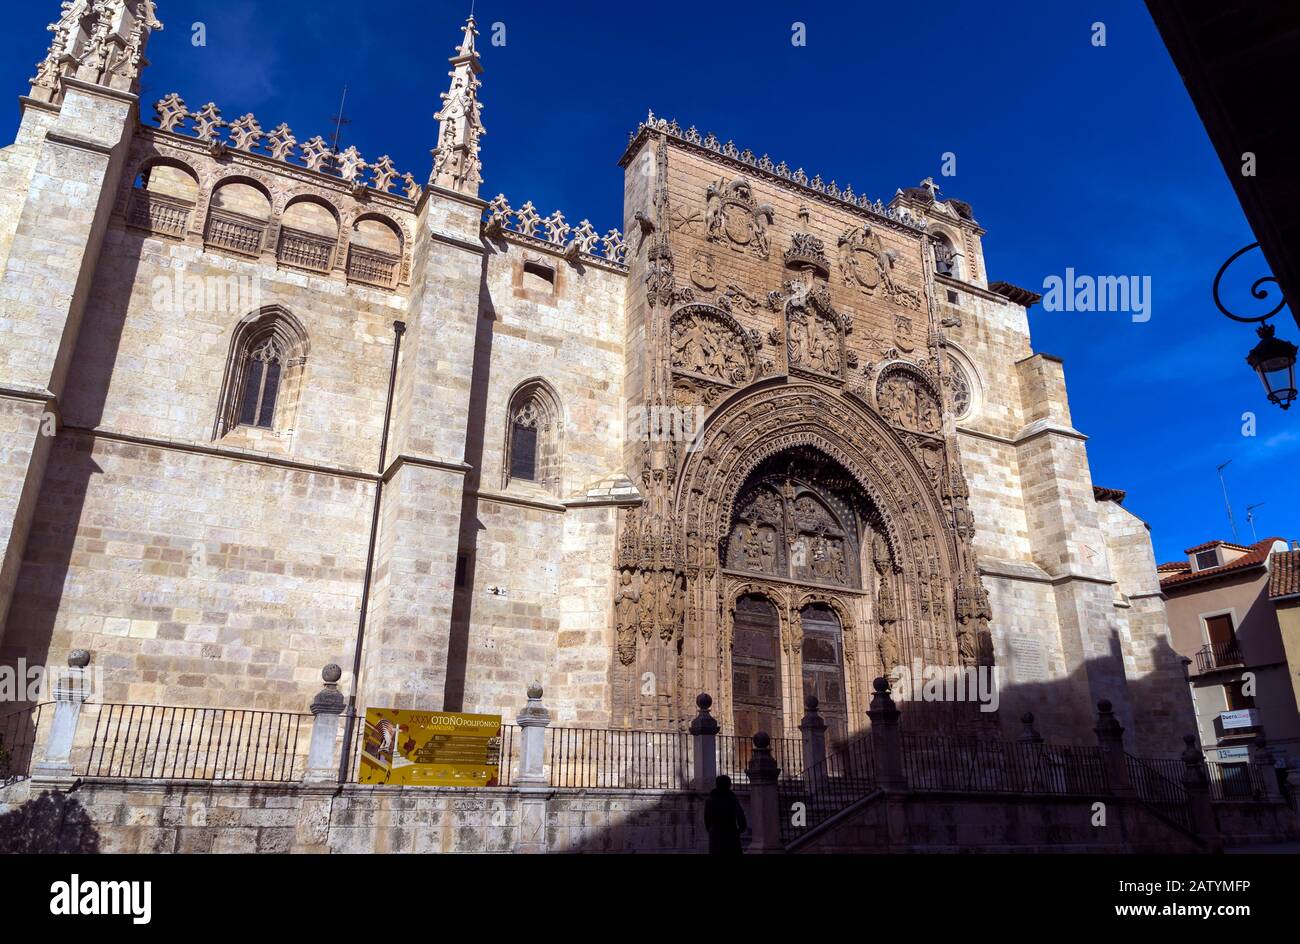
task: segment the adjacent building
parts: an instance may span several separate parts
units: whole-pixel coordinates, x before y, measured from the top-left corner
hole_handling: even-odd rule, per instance
[[[1262,761],[1286,766],[1300,759],[1300,717],[1294,667],[1300,633],[1300,588],[1296,581],[1295,554],[1282,539],[1268,538],[1249,545],[1216,540],[1186,549],[1187,559],[1159,565],[1174,648],[1185,658],[1198,721],[1200,739],[1209,761],[1223,767],[1218,773],[1225,784],[1245,775],[1246,764]],[[1289,628],[1290,648],[1281,626],[1284,620]]]

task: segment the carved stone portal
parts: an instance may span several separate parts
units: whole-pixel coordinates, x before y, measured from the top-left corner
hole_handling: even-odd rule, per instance
[[[812,583],[858,588],[862,585],[859,562],[859,535],[863,520],[870,514],[850,479],[839,469],[807,452],[779,456],[762,465],[750,478],[736,502],[730,532],[721,554],[727,568]]]

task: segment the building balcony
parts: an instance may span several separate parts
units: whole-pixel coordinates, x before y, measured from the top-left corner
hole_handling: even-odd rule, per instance
[[[355,245],[349,246],[349,253],[346,271],[348,280],[389,289],[397,287],[400,261],[400,256]]]
[[[315,272],[328,272],[332,265],[336,244],[336,239],[282,226],[277,255],[280,263]]]
[[[205,237],[205,245],[249,256],[257,256],[262,248],[267,227],[265,221],[229,211],[215,208],[209,211]]]
[[[146,190],[138,189],[132,191],[126,215],[128,225],[151,233],[183,238],[194,206],[193,202],[162,194],[152,193]]]
[[[1195,662],[1197,674],[1202,674],[1220,669],[1243,665],[1243,660],[1238,641],[1234,638],[1229,640],[1205,645],[1195,654]]]

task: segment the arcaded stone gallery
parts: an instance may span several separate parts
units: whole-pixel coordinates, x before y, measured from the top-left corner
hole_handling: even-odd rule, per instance
[[[806,696],[817,696],[832,741],[866,727],[873,680],[923,667],[994,667],[999,711],[904,703],[904,723],[1015,736],[1027,709],[1045,738],[1092,745],[1097,700],[1109,699],[1133,750],[1175,752],[1192,725],[1182,667],[1172,650],[1148,532],[1117,490],[1093,485],[1084,433],[1072,427],[1062,360],[1031,348],[1027,312],[1038,296],[994,277],[976,210],[928,179],[879,200],[800,168],[797,141],[783,161],[651,113],[625,143],[623,220],[567,220],[517,194],[492,196],[490,100],[472,18],[465,28],[429,139],[433,172],[331,145],[266,116],[223,117],[219,103],[137,100],[146,41],[159,25],[150,0],[72,1],[53,28],[53,45],[24,97],[18,138],[0,153],[0,603],[3,662],[61,663],[71,649],[90,650],[108,703],[305,711],[327,663],[338,663],[357,705],[515,715],[535,679],[556,725],[684,731],[706,691],[724,733],[797,736]]]

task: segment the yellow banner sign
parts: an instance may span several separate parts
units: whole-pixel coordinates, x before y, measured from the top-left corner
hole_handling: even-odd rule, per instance
[[[358,782],[373,784],[448,786],[492,786],[498,784],[501,749],[502,716],[375,708],[368,708],[366,714]]]

